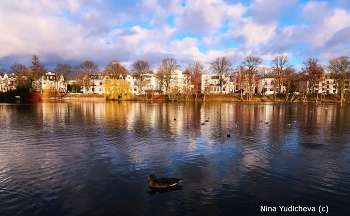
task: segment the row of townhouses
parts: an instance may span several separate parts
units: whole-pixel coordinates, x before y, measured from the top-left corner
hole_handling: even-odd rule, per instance
[[[202,76],[200,85],[202,93],[232,93],[236,92],[251,93],[257,93],[274,94],[274,91],[281,92],[285,92],[285,86],[281,85],[278,89],[274,88],[274,79],[266,77],[259,80],[256,85],[253,92],[249,92],[247,86],[243,84],[235,85],[234,79],[232,77],[228,76],[223,77],[223,82],[224,84],[221,89],[218,76],[213,74],[203,74]],[[66,82],[61,74],[59,74],[52,72],[48,72],[36,82],[36,85],[43,90],[50,88],[54,88],[61,92],[72,92],[71,86],[76,85],[80,85],[78,90],[74,91],[81,93],[91,93],[104,94],[106,91],[106,81],[110,77],[99,75],[91,75],[89,79],[87,79],[89,83],[83,85],[79,80],[70,80]],[[141,90],[138,84],[138,81],[134,75],[126,75],[123,79],[129,83],[132,89],[133,94],[143,94],[148,91],[154,91],[158,93],[164,93],[165,89],[164,85],[161,85],[155,74],[144,74],[145,82]],[[184,74],[181,70],[176,70],[172,77],[170,85],[170,91],[182,93],[193,88],[188,74]],[[318,84],[313,87],[312,92],[314,93],[331,94],[336,94],[337,90],[335,80],[327,77],[323,80],[320,80]],[[15,76],[6,74],[0,77],[0,92],[6,92],[15,89]],[[345,92],[349,93],[349,83],[345,87]],[[303,90],[302,88],[301,91],[306,91],[306,84]]]
[[[155,74],[144,74],[145,83],[141,89],[138,84],[137,86],[138,81],[136,77],[131,75],[126,75],[123,79],[127,81],[131,85],[133,94],[143,94],[148,91],[154,91],[158,93],[163,93],[166,91],[165,86],[160,84]],[[189,89],[193,89],[193,85],[191,83],[188,75],[179,70],[175,70],[172,76],[170,86],[170,92],[177,92],[181,93]],[[91,75],[89,81],[89,85],[85,85],[81,87],[81,93],[93,93],[104,94],[106,91],[106,81],[110,77],[99,75]],[[219,80],[217,76],[208,74],[203,74],[201,82],[201,92],[216,93],[220,93],[221,91],[219,84]],[[231,93],[235,91],[234,87],[234,83],[228,75],[224,79],[226,84],[222,88],[222,93]],[[80,82],[77,80],[72,80],[68,82],[71,85],[77,84]]]

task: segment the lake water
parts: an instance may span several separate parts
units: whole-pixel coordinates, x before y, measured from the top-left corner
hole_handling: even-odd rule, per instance
[[[267,215],[266,211],[281,213],[280,205],[293,210],[292,214],[299,215],[300,207],[310,207],[310,211],[328,210],[328,215],[350,215],[350,106],[303,103],[284,104],[264,103],[210,103],[82,102],[27,104],[0,104],[0,215],[102,215],[106,214],[129,215]],[[175,177],[183,179],[181,190],[161,192],[151,190],[146,179],[152,172],[158,177]]]

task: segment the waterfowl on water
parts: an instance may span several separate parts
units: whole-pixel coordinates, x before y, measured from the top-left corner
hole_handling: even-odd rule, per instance
[[[147,180],[151,180],[150,184],[148,185],[152,188],[167,188],[174,187],[178,185],[178,183],[182,181],[182,179],[174,178],[159,178],[158,180],[154,174],[151,174],[148,178],[147,176]]]

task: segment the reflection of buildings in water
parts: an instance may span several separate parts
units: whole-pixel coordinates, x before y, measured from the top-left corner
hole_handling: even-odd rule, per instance
[[[96,123],[100,123],[104,121],[106,116],[105,107],[105,103],[94,103],[78,102],[66,103],[68,102],[60,103],[42,103],[42,110],[43,120],[46,126],[55,124],[57,125],[66,126],[66,119],[72,119],[78,117],[84,121],[93,121]],[[81,118],[79,117],[84,116],[88,118]]]
[[[65,103],[43,103],[41,104],[42,124],[44,128],[45,126],[45,130],[50,131],[54,131],[55,126],[60,126],[65,127],[66,125],[65,120],[64,122],[65,117],[67,114],[67,108]]]
[[[6,105],[0,105],[1,120],[1,124],[2,126],[6,126],[3,130],[10,127],[9,126],[9,125],[11,121],[11,116],[13,116],[11,111],[9,111],[11,110],[7,108],[10,106]],[[0,131],[3,132],[5,131]]]

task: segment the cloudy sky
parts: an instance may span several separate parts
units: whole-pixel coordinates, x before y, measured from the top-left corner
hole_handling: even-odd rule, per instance
[[[249,1],[227,0],[59,0],[0,0],[0,68],[8,69],[15,62],[30,66],[32,55],[37,55],[43,64],[51,70],[59,63],[67,63],[75,66],[86,60],[93,60],[102,71],[109,61],[118,60],[129,69],[133,61],[146,60],[156,69],[161,60],[168,57],[176,58],[184,71],[189,62],[197,59],[207,65],[217,57],[227,56],[236,67],[250,54],[262,56],[265,64],[269,64],[273,57],[285,53],[296,67],[300,67],[306,58],[317,57],[325,64],[331,58],[343,55],[350,56],[350,1],[346,0],[313,1],[301,0],[253,0]]]

